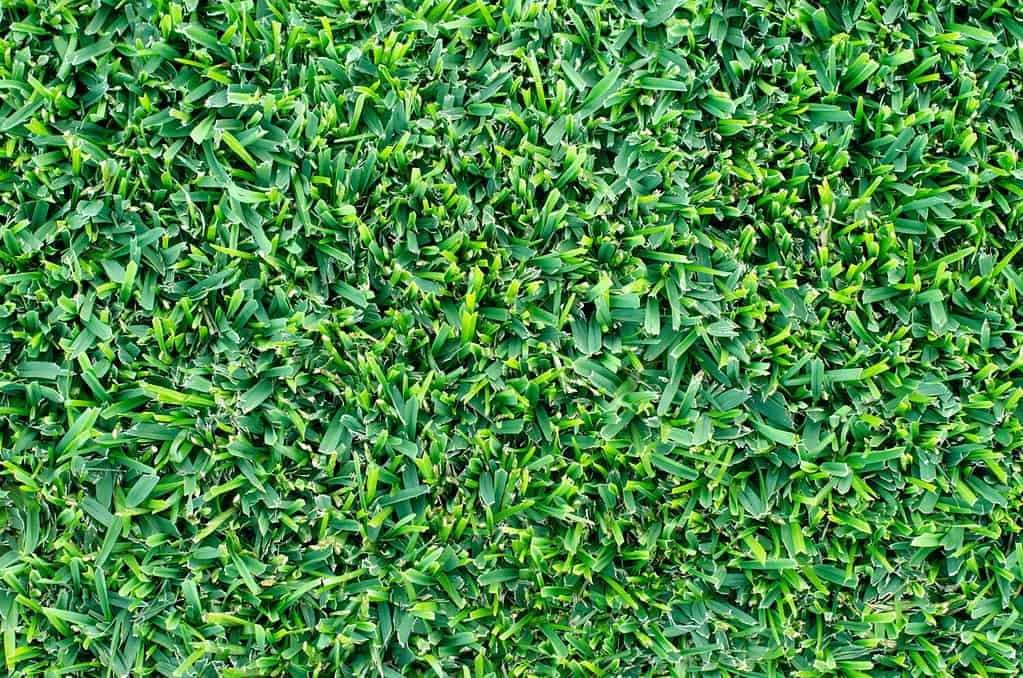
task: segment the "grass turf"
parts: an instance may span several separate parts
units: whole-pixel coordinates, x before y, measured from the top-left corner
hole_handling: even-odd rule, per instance
[[[1023,350],[1020,343],[1023,23],[1017,1],[861,0],[857,2],[644,0],[359,2],[355,0],[0,1],[0,620],[6,676],[653,676],[1013,676],[1021,674],[1023,549],[1020,537]]]

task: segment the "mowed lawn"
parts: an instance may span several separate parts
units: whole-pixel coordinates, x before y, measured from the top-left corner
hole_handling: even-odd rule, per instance
[[[394,0],[0,0],[0,675],[24,677],[415,677],[1011,677],[1023,675],[1023,402],[1023,96],[1023,5],[1016,0]]]

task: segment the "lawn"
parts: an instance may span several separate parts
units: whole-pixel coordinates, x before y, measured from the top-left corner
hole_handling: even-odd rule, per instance
[[[0,0],[0,628],[4,676],[148,677],[374,676],[769,677],[1020,676],[1023,672],[1023,312],[1023,6],[1016,0],[504,0]]]

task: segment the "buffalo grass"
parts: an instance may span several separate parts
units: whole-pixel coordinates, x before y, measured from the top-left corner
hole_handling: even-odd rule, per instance
[[[1023,240],[1023,7],[1015,0],[715,0],[396,0],[0,0],[0,628],[5,676],[457,676],[841,676],[1017,676],[1023,674],[1023,455],[1021,451]]]

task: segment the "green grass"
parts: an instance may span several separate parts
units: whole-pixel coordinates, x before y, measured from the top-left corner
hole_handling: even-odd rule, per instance
[[[607,0],[370,2],[357,0],[114,1],[0,0],[0,631],[7,676],[836,676],[1017,676],[1023,673],[1023,430],[1020,419],[1023,390],[1023,225],[1023,5],[1012,1]]]

